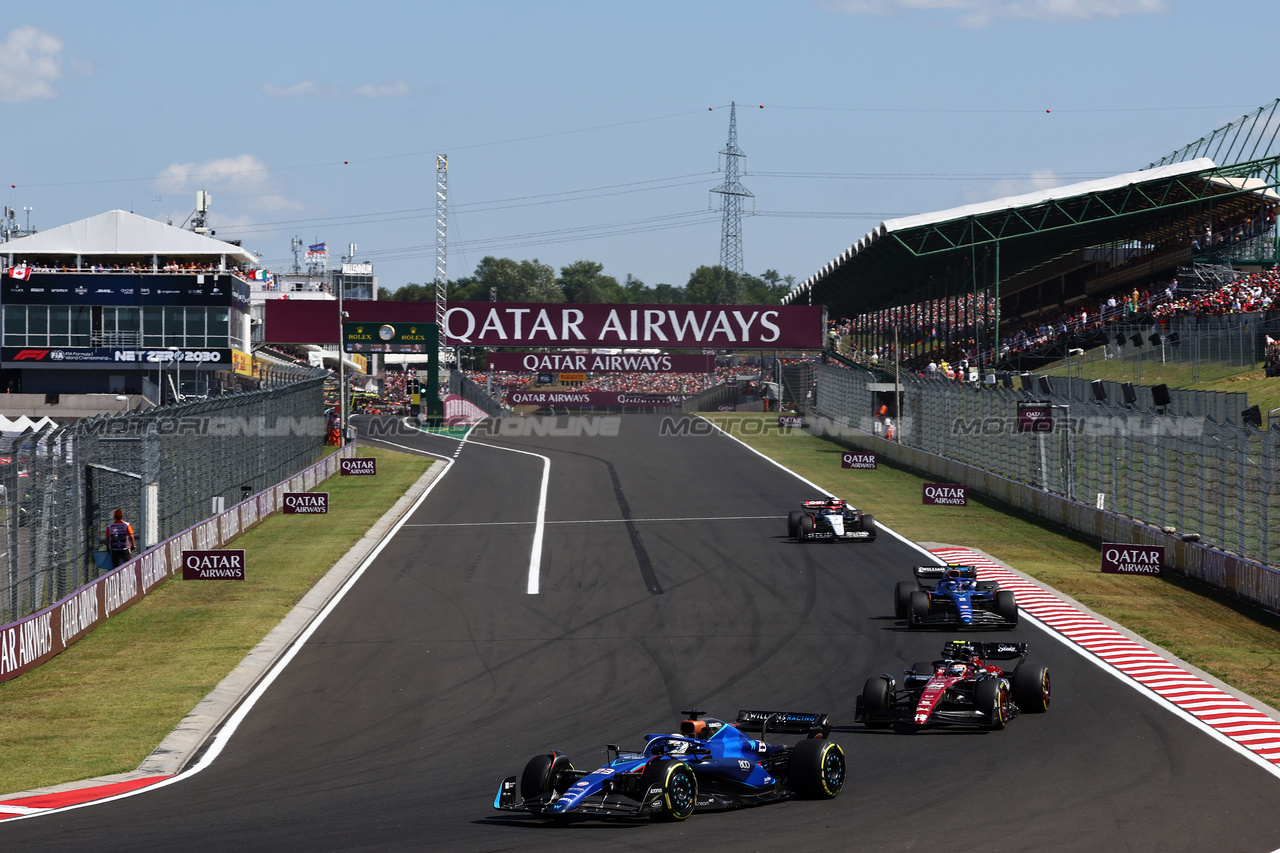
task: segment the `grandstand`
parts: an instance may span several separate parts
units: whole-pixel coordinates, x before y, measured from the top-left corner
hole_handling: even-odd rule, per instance
[[[1280,205],[1280,157],[1271,155],[1271,140],[1250,138],[1253,128],[1228,136],[1233,143],[1228,149],[1191,146],[1145,169],[1095,180],[884,222],[783,297],[784,304],[825,304],[840,321],[834,338],[860,362],[881,367],[897,358],[916,373],[944,360],[989,375],[998,370],[1031,370],[1075,351],[1105,345],[1111,325],[1148,325],[1205,293],[1218,293],[1241,275],[1269,270],[1277,261],[1276,207]],[[1224,166],[1204,154],[1228,157]]]

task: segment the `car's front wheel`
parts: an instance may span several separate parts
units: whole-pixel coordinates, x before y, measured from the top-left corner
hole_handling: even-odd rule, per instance
[[[818,799],[830,799],[838,795],[844,783],[846,768],[845,757],[840,746],[828,740],[815,738],[802,741],[796,745],[790,758],[789,787],[802,797]]]
[[[866,681],[861,696],[861,707],[865,715],[881,714],[890,709],[889,681],[882,677],[874,677]],[[887,728],[892,724],[888,721],[878,720],[872,721],[864,719],[864,724],[871,729],[882,729]]]
[[[1030,666],[1024,662],[1013,672],[1013,698],[1020,711],[1028,713],[1043,713],[1048,710],[1050,702],[1050,681],[1049,670],[1043,666]]]
[[[812,538],[814,531],[814,520],[812,516],[808,514],[803,514],[799,521],[797,539],[802,542]]]
[[[976,709],[987,715],[985,727],[992,730],[1004,729],[1012,715],[1009,683],[1004,678],[989,678],[979,681],[976,686],[974,702]]]
[[[660,809],[650,814],[653,819],[663,821],[682,821],[693,813],[696,804],[698,787],[696,778],[687,764],[676,761],[657,761],[651,763],[642,777],[642,788],[647,791],[654,787],[660,786],[661,790],[659,797]]]
[[[927,592],[918,589],[910,594],[907,618],[909,628],[916,628],[921,626],[922,620],[929,615],[930,605],[930,598]]]
[[[800,520],[805,514],[801,511],[791,511],[788,516],[787,528],[788,532],[788,537],[793,539],[797,537],[799,528]]]
[[[904,619],[907,617],[910,605],[910,601],[912,593],[918,590],[918,585],[913,582],[897,582],[895,589],[895,616],[899,619]]]
[[[526,765],[520,779],[520,795],[523,800],[535,799],[552,791],[564,792],[568,786],[564,775],[574,769],[568,758],[562,753],[553,751],[552,753],[535,756]]]
[[[995,593],[995,611],[1007,624],[1007,628],[1013,628],[1018,624],[1019,616],[1015,593],[1010,590],[1001,590]]]

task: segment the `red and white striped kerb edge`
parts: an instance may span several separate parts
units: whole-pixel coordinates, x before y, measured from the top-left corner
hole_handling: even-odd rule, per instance
[[[997,580],[1002,587],[1014,591],[1019,608],[1069,640],[1241,747],[1274,766],[1280,767],[1280,722],[1175,665],[1096,619],[1078,610],[1044,589],[966,548],[941,548],[930,551],[945,562],[976,566],[984,580]]]

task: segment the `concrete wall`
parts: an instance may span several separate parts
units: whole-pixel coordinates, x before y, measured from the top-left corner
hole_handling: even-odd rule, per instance
[[[25,415],[34,420],[47,416],[58,421],[64,421],[131,410],[146,401],[139,395],[93,394],[59,394],[57,404],[48,403],[46,394],[0,394],[0,413],[11,419]]]

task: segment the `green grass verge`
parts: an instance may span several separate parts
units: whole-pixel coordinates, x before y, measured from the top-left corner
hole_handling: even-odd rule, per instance
[[[922,486],[931,479],[883,463],[875,470],[845,470],[840,467],[841,446],[803,433],[761,435],[762,430],[737,427],[732,434],[831,493],[844,498],[913,541],[939,542],[980,549],[1058,590],[1236,688],[1275,707],[1280,707],[1280,617],[1236,600],[1180,576],[1167,574],[1160,578],[1105,575],[1100,572],[1101,545],[1047,523],[1012,512],[1009,508],[971,497],[967,507],[923,507]],[[716,413],[705,416],[721,425],[755,420],[776,425],[776,416]],[[884,606],[889,611],[892,589],[884,589]],[[903,565],[902,579],[910,579],[909,566]]]
[[[0,794],[133,770],[292,608],[426,470],[432,459],[361,447],[357,455],[378,458],[377,477],[331,477],[316,489],[330,492],[330,514],[321,516],[274,514],[235,540],[234,547],[246,550],[247,578],[244,582],[187,582],[172,577],[131,607],[107,621],[50,662],[0,686]]]

